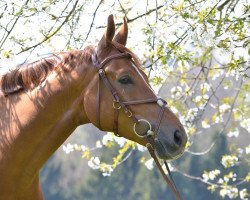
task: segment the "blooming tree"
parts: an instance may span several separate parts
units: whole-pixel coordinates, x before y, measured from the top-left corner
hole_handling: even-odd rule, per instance
[[[6,63],[15,63],[19,64],[37,55],[40,56],[50,52],[68,50],[75,48],[80,48],[99,39],[105,27],[106,18],[110,13],[114,14],[119,26],[122,21],[122,17],[126,16],[130,27],[130,37],[128,46],[136,52],[138,52],[145,70],[155,90],[166,99],[171,108],[180,118],[190,138],[187,148],[186,153],[194,155],[203,155],[213,149],[213,144],[202,152],[191,152],[192,147],[195,142],[195,136],[210,129],[216,130],[217,134],[223,134],[228,138],[236,138],[245,132],[250,133],[250,35],[249,31],[250,9],[249,0],[207,0],[203,1],[195,0],[182,0],[132,1],[128,0],[108,1],[92,1],[74,0],[70,1],[58,0],[26,0],[20,1],[8,0],[0,2],[0,35],[1,71],[7,71]],[[180,170],[176,166],[172,166],[173,171],[187,177],[204,183],[211,192],[218,192],[222,197],[246,199],[249,197],[249,188],[240,186],[250,181],[250,171],[239,176],[234,170],[234,166],[249,165],[250,145],[249,140],[242,145],[231,144],[230,153],[221,155],[221,161],[217,164],[227,169],[229,173],[223,173],[218,169],[206,170],[198,177]],[[130,141],[116,137],[111,133],[107,133],[101,141],[97,141],[95,147],[88,147],[81,144],[68,144],[63,146],[63,150],[68,154],[74,151],[80,152],[83,158],[88,159],[88,166],[96,170],[100,170],[104,176],[110,176],[115,168],[129,157],[134,150],[145,151],[145,148]],[[103,161],[94,153],[96,149],[100,149],[106,147],[111,148],[116,144],[120,147],[117,156],[113,158],[113,163],[107,163]],[[142,156],[141,161],[150,170],[154,168],[152,160]]]

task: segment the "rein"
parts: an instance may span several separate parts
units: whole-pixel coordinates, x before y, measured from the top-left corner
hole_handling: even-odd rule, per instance
[[[105,85],[111,93],[113,98],[114,118],[114,125],[113,130],[116,136],[119,136],[119,129],[118,124],[119,110],[123,109],[126,114],[130,118],[134,121],[134,131],[136,135],[142,138],[146,141],[146,146],[151,156],[154,160],[158,168],[164,179],[170,187],[174,193],[176,197],[176,199],[181,200],[180,194],[176,187],[170,171],[166,161],[164,163],[168,172],[169,178],[165,173],[155,153],[155,143],[154,139],[157,135],[163,116],[165,108],[167,104],[166,101],[160,98],[141,100],[125,101],[121,101],[120,97],[118,96],[117,92],[110,82],[105,73],[105,69],[104,68],[107,63],[114,59],[129,58],[133,63],[132,56],[127,52],[121,53],[109,56],[101,62],[98,61],[97,53],[92,54],[92,60],[93,64],[97,71],[99,75],[98,82],[96,108],[97,127],[102,131],[100,120],[100,102],[101,98],[100,85],[100,80],[102,80]],[[157,125],[152,129],[150,122],[144,119],[138,119],[129,108],[130,105],[146,104],[149,103],[157,103],[161,108],[159,112],[157,121]],[[145,135],[144,133],[141,134],[136,131],[136,127],[137,127],[139,123],[145,123],[150,127]]]

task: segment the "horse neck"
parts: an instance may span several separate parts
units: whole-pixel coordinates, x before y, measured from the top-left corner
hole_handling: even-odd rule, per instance
[[[23,93],[19,93],[5,97],[0,97],[0,107],[1,111],[0,118],[0,139],[1,143],[0,150],[0,176],[7,175],[9,171],[14,177],[27,180],[35,176],[40,168],[53,153],[67,138],[79,124],[89,123],[88,119],[84,113],[84,108],[82,103],[83,99],[81,96],[86,86],[90,81],[92,71],[86,63],[82,62],[70,72],[64,72],[52,73],[45,79],[44,83],[30,91]]]

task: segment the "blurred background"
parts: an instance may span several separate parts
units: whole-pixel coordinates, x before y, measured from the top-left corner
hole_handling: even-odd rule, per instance
[[[84,199],[99,200],[103,199],[112,200],[124,199],[124,200],[175,199],[174,195],[161,176],[156,167],[149,170],[145,164],[140,161],[142,157],[150,159],[149,153],[137,150],[133,150],[129,158],[124,161],[121,165],[117,166],[110,176],[103,176],[99,170],[94,170],[89,167],[86,159],[82,159],[80,152],[73,152],[68,155],[60,148],[50,159],[41,171],[40,176],[45,197],[45,199],[52,200],[60,199],[65,200],[75,199],[77,200]],[[233,140],[228,140],[224,134],[219,134],[215,129],[207,131],[195,138],[195,142],[189,150],[195,151],[201,153],[197,155],[187,152],[182,157],[175,161],[171,161],[171,165],[179,169],[181,173],[173,171],[173,177],[179,190],[182,194],[182,198],[189,200],[195,199],[200,200],[222,199],[218,192],[212,192],[206,188],[211,184],[206,184],[201,176],[204,172],[204,170],[208,171],[218,169],[221,174],[230,174],[231,171],[239,176],[243,176],[250,170],[247,164],[227,169],[225,169],[221,163],[221,155],[229,154],[231,145],[233,144],[241,147],[250,141],[249,133],[245,131],[241,133],[241,137]],[[87,125],[78,128],[74,134],[65,143],[79,143],[94,147],[97,139],[101,141],[103,134],[94,127]],[[118,151],[118,145],[114,145],[111,149],[107,147],[98,149],[94,153],[99,156],[101,160],[112,163],[112,157],[116,155]],[[249,188],[249,183],[245,182],[244,184],[239,185],[239,188]],[[212,144],[214,145],[209,150],[205,149]],[[229,197],[224,198],[229,200]],[[205,136],[209,134],[209,137]],[[203,152],[205,150],[209,152]]]
[[[250,84],[250,26],[250,4],[248,0],[167,0],[137,0],[133,1],[127,0],[74,0],[70,1],[60,0],[1,0],[0,5],[0,73],[2,74],[21,64],[33,61],[54,52],[67,51],[74,49],[82,49],[91,44],[96,45],[104,33],[108,15],[113,14],[117,28],[121,25],[124,15],[127,19],[129,27],[129,35],[127,47],[137,54],[154,90],[166,100],[173,111],[180,119],[189,135],[189,142],[183,157],[169,162],[178,188],[184,200],[249,199],[250,181]],[[150,200],[175,199],[172,192],[163,180],[149,155],[144,148],[129,141],[115,137],[110,133],[104,133],[91,125],[85,125],[78,128],[47,162],[41,171],[40,176],[45,199],[50,200],[107,200]]]

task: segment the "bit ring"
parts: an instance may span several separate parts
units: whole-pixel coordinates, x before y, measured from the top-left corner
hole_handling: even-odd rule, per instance
[[[142,138],[146,135],[140,135],[136,130],[136,125],[140,122],[146,122],[149,126],[149,131],[148,129],[147,134],[150,133],[154,132],[152,131],[152,127],[150,123],[148,123],[150,122],[144,119],[139,119],[138,122],[134,123],[133,129],[136,135]]]

